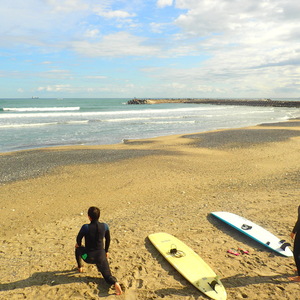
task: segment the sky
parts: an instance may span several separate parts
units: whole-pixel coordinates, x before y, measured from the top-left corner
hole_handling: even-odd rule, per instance
[[[0,98],[52,97],[80,97],[165,98],[200,97],[237,98],[241,97],[258,98],[300,97],[300,1],[291,0],[118,0],[0,0]]]

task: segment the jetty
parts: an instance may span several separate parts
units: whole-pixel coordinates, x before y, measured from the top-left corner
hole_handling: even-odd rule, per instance
[[[134,105],[151,104],[174,103],[186,103],[201,104],[224,105],[236,105],[253,106],[276,107],[300,107],[300,99],[297,101],[282,100],[262,99],[223,99],[201,98],[163,98],[159,99],[143,98],[144,99],[138,98],[134,98],[128,101],[127,104]]]

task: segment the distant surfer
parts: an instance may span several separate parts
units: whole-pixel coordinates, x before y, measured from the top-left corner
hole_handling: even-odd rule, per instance
[[[298,276],[293,277],[289,277],[290,280],[300,282],[300,205],[298,208],[298,218],[292,231],[290,236],[291,236],[292,239],[294,239],[294,251],[293,249],[294,259],[296,264]]]
[[[116,295],[122,295],[122,289],[116,278],[112,276],[107,258],[107,255],[110,243],[110,233],[108,225],[105,223],[99,223],[100,209],[96,207],[90,207],[88,210],[88,217],[90,221],[90,224],[86,224],[82,226],[78,234],[76,239],[75,252],[76,259],[78,266],[78,271],[83,273],[83,268],[82,259],[89,264],[96,264],[98,270],[103,276],[106,282],[111,285],[115,285]],[[83,237],[85,240],[85,246],[82,245],[82,241]],[[105,244],[103,243],[105,238]]]

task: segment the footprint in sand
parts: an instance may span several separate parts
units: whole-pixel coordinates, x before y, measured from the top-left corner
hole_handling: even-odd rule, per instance
[[[128,289],[132,288],[135,289],[142,288],[144,285],[144,280],[141,278],[143,277],[141,273],[141,272],[143,268],[141,267],[140,267],[133,272],[131,277],[127,280],[127,284],[125,285],[129,288]]]

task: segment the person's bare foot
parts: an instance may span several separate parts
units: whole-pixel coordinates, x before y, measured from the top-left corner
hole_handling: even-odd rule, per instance
[[[78,268],[78,272],[81,273],[83,273],[83,267],[79,267],[81,268]]]
[[[122,289],[119,283],[117,281],[114,286],[115,286],[116,295],[121,295],[123,293],[122,290]]]
[[[300,282],[300,276],[296,276],[294,277],[289,277],[288,279],[292,281],[299,282]]]

